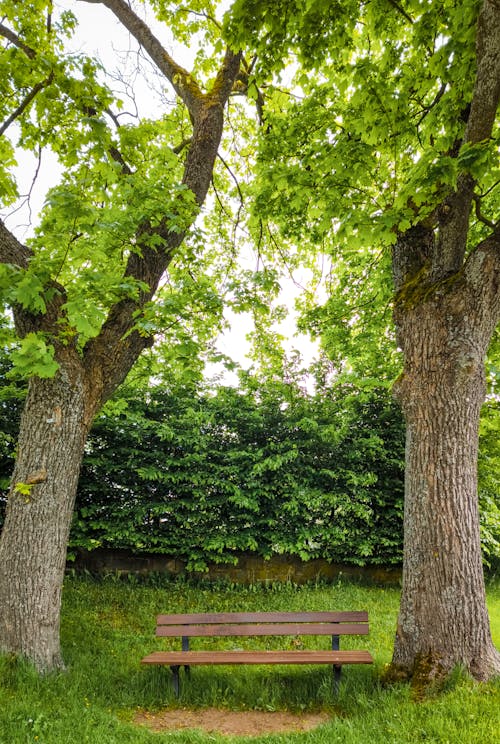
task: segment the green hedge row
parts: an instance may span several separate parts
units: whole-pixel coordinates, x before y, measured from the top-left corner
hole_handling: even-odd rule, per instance
[[[307,396],[296,383],[257,383],[249,377],[240,388],[222,387],[201,391],[192,386],[134,388],[125,391],[98,417],[87,444],[70,541],[70,552],[80,548],[110,547],[169,554],[186,560],[191,569],[203,569],[207,562],[232,562],[242,550],[267,557],[273,554],[293,554],[305,559],[321,557],[339,563],[389,565],[401,562],[404,458],[404,428],[401,415],[386,389],[364,390],[345,384]],[[497,443],[500,418],[496,403],[484,415],[480,467],[480,494],[483,550],[487,563],[500,559],[500,521]],[[11,391],[0,397],[0,476],[6,488],[12,464],[21,396]],[[0,494],[0,525],[4,502]]]
[[[171,554],[187,560],[191,568],[202,568],[207,561],[231,561],[239,551],[250,551],[263,556],[279,553],[296,554],[305,559],[316,557],[356,564],[393,564],[402,560],[403,428],[400,413],[384,390],[365,394],[344,386],[324,395],[306,396],[294,386],[279,385],[244,392],[227,386],[201,395],[189,388],[167,391],[163,388],[151,388],[140,398],[135,391],[121,415],[104,415],[95,423],[83,467],[71,540],[73,547],[108,546]]]

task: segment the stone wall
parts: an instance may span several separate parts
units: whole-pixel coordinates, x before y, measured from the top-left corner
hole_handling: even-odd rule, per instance
[[[135,573],[143,575],[150,573],[165,573],[175,576],[183,575],[206,578],[210,580],[222,579],[236,583],[251,584],[259,582],[290,582],[299,584],[320,579],[332,581],[341,577],[364,579],[378,583],[399,583],[402,571],[397,567],[361,567],[329,563],[325,560],[317,559],[305,562],[294,556],[273,556],[269,561],[254,555],[243,554],[238,556],[238,565],[222,564],[209,564],[208,571],[200,573],[187,573],[185,562],[174,557],[157,554],[136,554],[126,550],[97,549],[89,552],[80,551],[70,566],[78,571],[83,569],[97,574],[114,573]]]

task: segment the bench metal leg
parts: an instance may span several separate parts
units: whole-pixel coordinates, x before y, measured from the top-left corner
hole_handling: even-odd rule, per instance
[[[189,637],[183,636],[182,639],[182,651],[185,652],[189,651]],[[185,674],[189,677],[190,675],[190,668],[188,665],[184,665]]]
[[[171,668],[173,675],[173,684],[175,697],[179,699],[180,691],[180,665],[173,665],[169,668]],[[182,636],[182,651],[189,651],[189,637]],[[184,665],[186,676],[190,676],[190,668],[188,665]]]
[[[180,686],[179,669],[181,668],[177,665],[175,666],[171,666],[170,668],[173,674],[173,683],[174,693],[176,698],[179,698],[180,690]]]
[[[333,671],[333,690],[334,696],[338,696],[339,692],[340,683],[342,667],[338,665],[332,667]]]
[[[341,673],[342,666],[338,665],[333,665],[333,690],[334,696],[338,696],[340,683]],[[340,646],[340,639],[339,635],[332,635],[332,650],[338,651]]]

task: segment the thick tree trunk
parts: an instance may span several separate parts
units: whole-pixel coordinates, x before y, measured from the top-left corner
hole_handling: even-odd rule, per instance
[[[500,227],[484,220],[476,203],[476,219],[490,227],[492,233],[473,249],[469,232],[475,183],[472,172],[462,171],[455,186],[433,212],[398,237],[393,254],[393,277],[397,294],[394,315],[399,342],[404,354],[404,372],[395,391],[402,405],[407,424],[403,590],[392,666],[424,682],[460,663],[478,680],[500,674],[500,655],[491,642],[481,558],[477,487],[477,458],[479,415],[484,395],[484,361],[491,337],[500,316]],[[454,144],[457,154],[462,146],[479,146],[491,137],[500,98],[500,9],[497,2],[483,0],[477,21],[475,82],[471,100],[464,98],[464,113],[468,116],[463,138]]]
[[[407,424],[403,586],[392,668],[401,668],[407,675],[430,679],[461,664],[477,679],[485,679],[500,671],[500,656],[492,644],[486,605],[480,542],[477,490],[477,458],[479,415],[484,396],[484,360],[496,319],[496,308],[478,304],[476,295],[461,272],[431,290],[425,288],[425,280],[415,283],[407,296],[401,292],[396,305],[395,316],[399,341],[405,356],[405,371],[394,389],[402,405]]]
[[[62,585],[65,566],[67,544],[84,445],[89,423],[85,410],[85,389],[82,376],[74,372],[70,377],[64,369],[49,381],[32,377],[22,419],[17,459],[11,485],[5,522],[0,541],[0,595],[2,602],[0,613],[0,648],[4,651],[21,655],[32,660],[41,671],[62,667],[59,634],[59,621]]]

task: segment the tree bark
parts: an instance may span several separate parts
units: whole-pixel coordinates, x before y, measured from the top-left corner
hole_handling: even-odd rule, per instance
[[[481,553],[477,491],[477,460],[479,417],[485,391],[484,363],[491,336],[499,317],[498,248],[491,240],[478,247],[460,272],[433,284],[426,266],[399,288],[394,313],[399,342],[404,354],[404,372],[395,387],[395,393],[402,406],[407,425],[405,494],[403,586],[392,666],[417,680],[430,680],[460,664],[477,679],[484,680],[500,672],[500,655],[493,646],[486,603]],[[413,249],[421,255],[429,254],[429,233],[415,229],[412,235],[407,235],[402,253],[407,261]],[[400,264],[396,250],[395,263]]]
[[[32,377],[22,418],[17,458],[8,499],[5,523],[0,540],[0,594],[2,606],[0,614],[0,644],[2,649],[30,658],[41,671],[62,667],[59,637],[59,622],[62,582],[65,568],[66,550],[84,445],[89,423],[85,408],[86,390],[78,367],[69,378],[68,369],[48,381]]]

